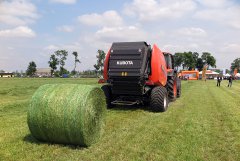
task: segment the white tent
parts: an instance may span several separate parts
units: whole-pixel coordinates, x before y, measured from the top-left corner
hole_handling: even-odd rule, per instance
[[[206,73],[206,74],[219,75],[219,73],[214,71],[211,72],[213,73]]]
[[[240,73],[238,73],[234,76],[239,77],[240,77]]]
[[[214,71],[206,71],[206,75],[218,75],[220,74]],[[198,73],[200,74],[201,75],[202,75],[202,71]]]
[[[215,78],[220,74],[214,71],[208,70],[206,72],[206,77],[209,79],[213,79]],[[199,72],[200,78],[202,77],[202,72],[203,71]]]
[[[228,74],[223,75],[226,77],[230,77],[231,75],[227,73]]]

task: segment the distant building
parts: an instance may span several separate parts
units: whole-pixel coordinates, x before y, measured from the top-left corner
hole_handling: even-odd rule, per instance
[[[0,77],[7,78],[14,77],[14,74],[12,73],[0,73]]]
[[[51,68],[37,68],[35,75],[39,77],[50,77],[51,75]]]

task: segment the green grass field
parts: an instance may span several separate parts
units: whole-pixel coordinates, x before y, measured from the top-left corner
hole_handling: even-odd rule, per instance
[[[8,161],[15,160],[22,160],[26,161],[39,160],[64,160],[85,160],[89,161],[96,160],[111,160],[115,161],[124,160],[182,160],[186,161],[201,160],[224,160],[228,161],[235,160],[240,160],[240,82],[234,81],[232,88],[226,87],[228,81],[223,81],[220,88],[216,87],[216,81],[211,81],[204,82],[200,81],[182,81],[182,97],[176,101],[170,104],[168,111],[164,113],[153,113],[148,111],[143,108],[120,107],[108,110],[107,115],[105,134],[99,142],[88,148],[83,148],[74,146],[53,144],[38,142],[31,136],[27,126],[27,109],[32,95],[38,87],[44,84],[56,83],[96,84],[96,79],[16,79],[0,79],[0,160],[4,160]]]

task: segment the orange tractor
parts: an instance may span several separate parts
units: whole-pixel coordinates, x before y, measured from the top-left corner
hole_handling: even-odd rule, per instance
[[[149,105],[149,110],[157,112],[162,112],[166,111],[168,107],[169,101],[173,101],[181,95],[181,84],[180,79],[177,78],[177,72],[174,68],[174,61],[173,56],[169,53],[163,52],[155,45],[152,47],[145,42],[116,42],[118,43],[113,43],[109,51],[106,56],[106,59],[104,63],[104,79],[98,81],[101,83],[106,83],[108,84],[101,86],[105,94],[108,108],[110,108],[116,105],[131,105],[142,104]]]

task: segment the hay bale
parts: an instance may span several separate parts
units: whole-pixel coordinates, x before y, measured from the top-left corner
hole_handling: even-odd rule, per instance
[[[52,85],[48,84],[40,87],[35,93],[32,98],[30,106],[28,111],[28,115],[27,119],[29,128],[31,133],[37,140],[49,142],[53,143],[70,144],[78,145],[83,146],[88,146],[98,141],[101,136],[103,132],[103,128],[104,124],[106,109],[105,97],[103,91],[99,87],[86,85],[68,84],[56,84]]]

